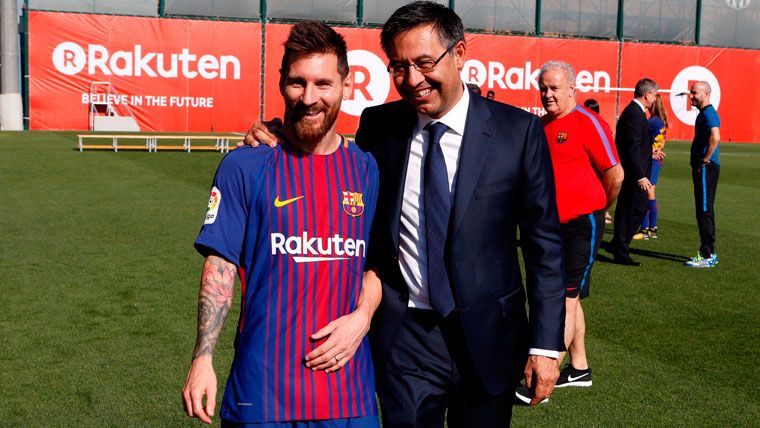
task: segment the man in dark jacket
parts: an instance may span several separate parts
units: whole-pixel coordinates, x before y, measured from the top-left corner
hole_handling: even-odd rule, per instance
[[[644,78],[637,82],[633,99],[620,115],[616,128],[616,145],[625,176],[617,202],[614,223],[614,234],[609,249],[616,263],[633,266],[640,266],[639,262],[633,260],[629,254],[629,244],[648,209],[647,191],[651,186],[649,179],[651,168],[651,147],[646,112],[652,105],[658,90],[657,84],[652,79]]]

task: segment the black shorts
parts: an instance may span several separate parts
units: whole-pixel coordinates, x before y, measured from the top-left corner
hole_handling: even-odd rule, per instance
[[[572,298],[579,297],[583,299],[589,295],[590,279],[590,272],[596,257],[597,252],[600,246],[604,229],[604,210],[600,210],[590,214],[581,216],[562,224],[561,229],[565,262],[566,284],[566,296]]]

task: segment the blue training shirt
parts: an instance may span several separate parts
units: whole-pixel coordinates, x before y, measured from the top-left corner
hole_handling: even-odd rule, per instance
[[[695,135],[691,147],[691,155],[690,157],[692,165],[700,165],[709,145],[711,129],[715,127],[720,127],[720,119],[714,107],[710,104],[700,111],[695,122]],[[719,154],[719,145],[718,145],[709,160],[717,165],[721,165],[718,160]]]

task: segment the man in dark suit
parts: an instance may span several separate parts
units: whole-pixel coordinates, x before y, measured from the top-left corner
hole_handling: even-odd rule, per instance
[[[565,297],[562,249],[551,162],[543,129],[538,118],[517,108],[472,95],[459,77],[466,51],[462,21],[452,10],[433,2],[413,2],[396,10],[385,25],[380,40],[389,59],[388,69],[403,100],[364,110],[356,137],[357,143],[375,156],[380,172],[380,192],[371,235],[363,293],[382,287],[382,297],[372,319],[370,334],[384,427],[443,427],[446,414],[449,427],[508,427],[515,387],[523,375],[534,396],[532,405],[549,397],[559,375],[557,357],[562,350]],[[337,320],[331,334],[332,349],[306,356],[317,367],[329,363],[336,349],[345,360],[368,329],[360,318]],[[276,137],[258,123],[245,139],[269,142]],[[531,314],[526,314],[526,297],[517,254],[517,227],[525,263],[527,299]]]
[[[535,390],[534,404],[548,397],[558,376],[556,356],[563,348],[564,291],[561,246],[551,164],[544,134],[539,119],[519,109],[469,94],[459,75],[466,53],[462,21],[452,10],[432,2],[414,2],[397,10],[384,26],[380,40],[389,59],[389,71],[403,100],[364,110],[356,141],[375,156],[380,170],[380,196],[367,260],[382,280],[382,300],[374,316],[370,335],[377,373],[377,384],[385,426],[419,426],[442,427],[448,406],[448,427],[501,427],[509,425],[513,393],[523,368],[529,385]],[[517,226],[525,260],[530,320],[525,313],[525,297],[517,254]]]
[[[640,262],[634,261],[629,255],[629,245],[648,209],[648,191],[651,186],[649,179],[651,168],[651,145],[646,113],[654,102],[659,87],[652,79],[644,78],[637,82],[633,99],[620,115],[616,128],[616,145],[624,173],[624,179],[618,198],[614,218],[614,234],[608,248],[616,263],[633,266],[639,266]]]

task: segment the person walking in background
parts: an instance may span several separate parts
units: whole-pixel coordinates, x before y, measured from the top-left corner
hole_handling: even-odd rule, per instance
[[[720,119],[715,108],[710,104],[711,87],[708,82],[700,81],[693,84],[690,89],[689,96],[691,105],[699,109],[695,124],[695,133],[690,152],[690,160],[694,189],[696,217],[701,243],[698,254],[685,263],[688,267],[701,268],[710,268],[718,264],[718,259],[715,248],[715,223],[714,204],[720,171],[720,165],[718,161],[720,137]]]
[[[577,104],[575,100],[575,71],[569,63],[557,61],[549,61],[541,67],[538,78],[542,104],[547,113],[541,119],[549,146],[556,186],[556,192],[565,260],[566,313],[564,335],[565,346],[569,354],[569,363],[561,372],[555,387],[581,386],[587,387],[592,385],[592,373],[587,360],[585,341],[586,324],[581,301],[589,295],[591,270],[604,232],[603,213],[616,199],[623,179],[623,170],[619,163],[610,128],[597,114]],[[516,399],[529,404],[533,397],[532,391],[522,384],[516,391]],[[564,351],[559,358],[560,365],[564,356]]]
[[[652,143],[652,167],[650,175],[650,182],[652,185],[648,191],[648,211],[645,215],[641,225],[641,230],[634,237],[634,239],[654,239],[658,238],[657,232],[658,228],[657,223],[658,209],[655,192],[663,162],[665,155],[664,149],[666,141],[666,137],[668,126],[668,117],[661,97],[658,93],[650,110],[651,115],[648,121],[650,132],[650,139]]]
[[[597,100],[596,100],[592,98],[585,100],[583,104],[584,106],[585,107],[595,112],[597,115],[600,114],[600,106]]]
[[[629,255],[629,245],[641,222],[648,208],[647,193],[651,185],[649,178],[651,170],[651,155],[652,155],[646,111],[651,107],[658,90],[657,84],[652,79],[644,78],[637,82],[633,99],[621,114],[616,127],[616,144],[625,176],[617,202],[614,219],[614,233],[608,249],[616,263],[632,266],[640,266],[640,262],[634,261]]]

